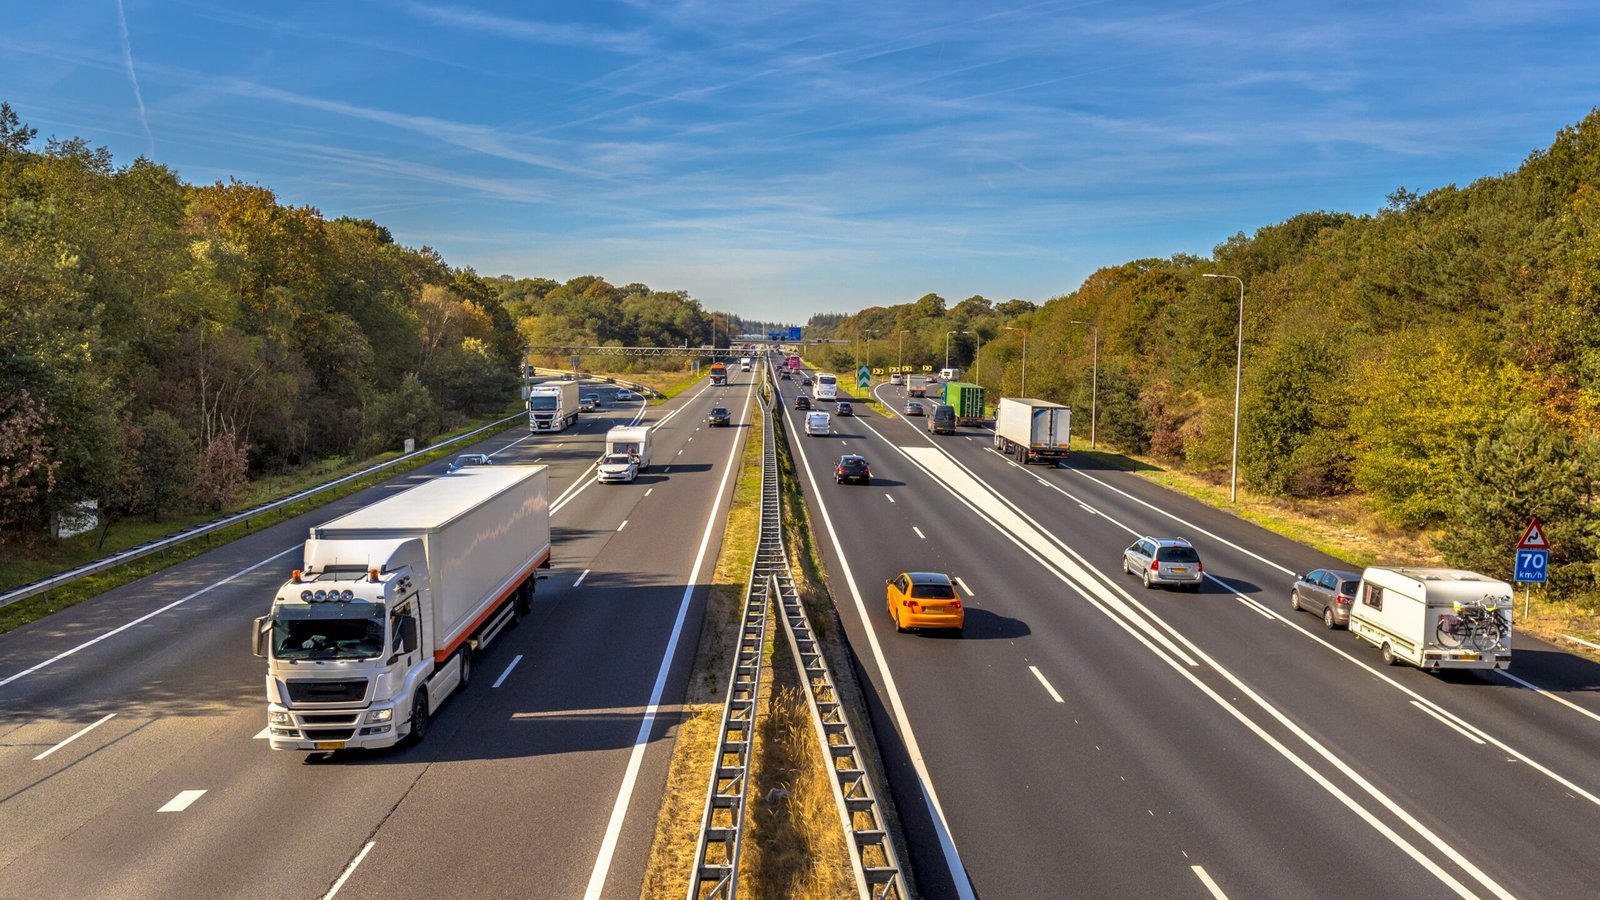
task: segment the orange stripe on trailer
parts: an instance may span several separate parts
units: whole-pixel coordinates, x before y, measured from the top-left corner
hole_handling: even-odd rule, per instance
[[[512,588],[508,590],[473,621],[467,629],[463,630],[459,637],[447,647],[436,651],[435,656],[436,662],[443,663],[468,639],[472,636],[485,621],[502,607],[506,599],[513,595],[519,585],[533,574],[550,556],[551,551],[547,550],[524,570],[522,577],[516,580]]]

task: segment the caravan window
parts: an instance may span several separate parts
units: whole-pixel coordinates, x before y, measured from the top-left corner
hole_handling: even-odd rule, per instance
[[[1363,583],[1362,598],[1363,604],[1377,610],[1382,610],[1383,591],[1382,587],[1368,583]]]

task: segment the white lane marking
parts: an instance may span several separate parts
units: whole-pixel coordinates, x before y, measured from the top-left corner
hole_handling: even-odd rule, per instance
[[[1235,594],[1235,599],[1244,604],[1259,615],[1269,619],[1274,619],[1276,618],[1272,613],[1252,598],[1239,594]]]
[[[506,668],[496,681],[491,685],[492,689],[499,688],[515,667],[516,667],[523,657],[521,654],[517,654],[510,662]]]
[[[912,530],[916,533],[919,538],[926,540],[925,534],[921,532],[919,528],[915,526],[912,526]]]
[[[887,663],[851,566],[809,462],[804,442],[796,442],[793,447],[798,451],[820,512],[867,639],[868,645],[879,672],[906,751],[919,780],[919,786],[957,895],[962,900],[975,900],[976,896],[951,834],[918,741],[912,728],[892,672]]]
[[[959,576],[955,576],[954,579],[955,582],[970,598],[976,595],[971,589]]]
[[[646,497],[650,496],[650,495],[653,491],[653,487],[647,489],[644,495]]]
[[[601,895],[616,848],[627,809],[638,775],[684,625],[690,602],[702,567],[705,562],[711,537],[721,520],[717,514],[722,508],[730,478],[736,468],[735,461],[741,443],[732,440],[722,478],[714,498],[695,560],[688,576],[676,616],[629,759],[585,893],[585,900],[597,900]],[[752,391],[747,389],[742,414],[748,414]]]
[[[691,436],[687,438],[686,443],[688,442],[692,442],[693,438],[695,437]]]
[[[270,738],[270,725],[269,727],[265,727],[259,732],[254,735],[252,739],[257,740],[264,740]]]
[[[1117,589],[1127,603],[1112,594],[1110,581],[1096,571],[1105,584],[1091,579],[1089,569],[1075,565],[1053,547],[1044,545],[1038,553],[1029,545],[1042,545],[1045,537],[1032,520],[1015,511],[998,494],[940,448],[900,447],[886,441],[888,446],[924,468],[940,486],[1057,575],[1116,624],[1276,752],[1460,896],[1471,897],[1472,893],[1419,847],[1409,842],[1290,748],[1286,746],[1190,670],[1197,664],[1150,624],[1152,619],[1231,685],[1416,833],[1495,895],[1510,900],[1510,894],[1464,856],[1244,682],[1205,653],[1181,632]],[[1078,581],[1062,570],[1070,566]],[[1179,657],[1189,662],[1189,668],[1179,665]],[[1138,608],[1143,615],[1135,615],[1128,604]],[[1010,522],[1001,523],[1002,513]]]
[[[84,727],[75,733],[34,757],[34,761],[42,760],[86,734],[90,731],[114,717],[116,713],[109,713],[98,720]]]
[[[616,530],[619,532],[625,528],[629,520],[623,520]]]
[[[568,504],[581,492],[597,482],[588,476],[598,466],[598,458],[593,462],[578,475],[572,484],[558,496],[557,500],[551,504],[550,513],[552,517]],[[643,419],[646,409],[642,405],[628,423],[631,426],[636,425]]]
[[[1413,699],[1412,705],[1468,739],[1479,745],[1486,745],[1485,741],[1454,723],[1427,706]]]
[[[670,471],[672,467],[669,465],[670,466],[666,466],[663,470],[663,474],[670,473]]]
[[[1593,650],[1600,651],[1600,646],[1592,642],[1569,635],[1562,635],[1565,639],[1587,647]]]
[[[328,891],[321,900],[332,900],[367,854],[376,843],[369,840],[363,847]]]
[[[576,588],[581,585],[583,581],[590,572],[592,570],[585,569],[573,583],[572,587]]]
[[[198,790],[182,790],[157,811],[162,813],[175,812],[181,812],[185,810],[208,791],[202,789]]]
[[[684,451],[685,450],[679,449],[681,450],[677,451],[677,455],[682,455]]]
[[[0,680],[1,687],[71,656],[91,646],[118,634],[254,571],[292,552],[303,550],[303,544],[297,544],[250,566],[172,602],[19,672]]]
[[[1064,699],[1049,682],[1040,670],[1036,666],[1030,665],[1029,668],[1038,680],[1057,703],[1064,703]]]
[[[533,460],[534,463],[537,463],[542,462],[543,458],[544,457],[538,457]]]
[[[1577,705],[1566,699],[1506,671],[1507,670],[1491,670],[1498,675],[1514,682],[1540,695],[1565,706],[1583,715],[1600,722],[1600,716],[1592,711]]]
[[[1204,868],[1198,865],[1192,865],[1191,870],[1207,889],[1215,900],[1228,900],[1226,895],[1204,869]]]
[[[897,502],[893,496],[888,493],[883,494],[889,502],[893,503]]]

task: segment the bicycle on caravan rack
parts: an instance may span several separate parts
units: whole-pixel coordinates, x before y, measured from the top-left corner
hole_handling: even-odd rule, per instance
[[[1469,647],[1482,651],[1497,647],[1512,629],[1509,619],[1504,610],[1492,605],[1494,598],[1486,597],[1483,602],[1472,604],[1452,603],[1453,613],[1441,614],[1436,625],[1436,638],[1441,645],[1451,648]]]

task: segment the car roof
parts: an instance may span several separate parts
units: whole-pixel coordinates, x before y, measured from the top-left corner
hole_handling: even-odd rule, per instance
[[[711,411],[713,413],[721,412],[726,414],[728,412],[727,408],[722,406],[714,406]]]
[[[840,465],[848,461],[850,462],[857,461],[866,462],[865,457],[859,454],[843,454],[839,459]]]
[[[1187,539],[1181,538],[1161,538],[1148,536],[1143,539],[1154,542],[1159,547],[1179,546],[1184,547],[1192,547],[1192,545]]]
[[[948,585],[952,583],[951,578],[947,575],[940,573],[920,571],[921,572],[909,572],[905,573],[909,579],[914,584],[944,584]]]

